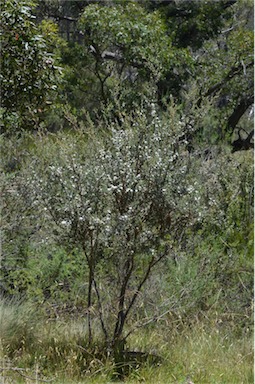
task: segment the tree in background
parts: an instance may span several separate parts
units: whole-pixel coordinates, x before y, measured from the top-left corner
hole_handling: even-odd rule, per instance
[[[141,103],[156,103],[161,111],[173,96],[178,103],[186,103],[182,92],[188,92],[195,85],[197,94],[193,94],[193,102],[200,109],[209,100],[213,100],[211,114],[214,118],[210,128],[205,126],[204,133],[198,130],[193,138],[198,138],[211,136],[211,143],[227,143],[233,146],[233,151],[252,147],[252,130],[244,126],[250,123],[246,117],[253,103],[253,37],[251,24],[252,4],[234,0],[215,2],[193,2],[189,3],[185,1],[149,2],[136,3],[131,1],[102,3],[78,2],[74,9],[72,4],[66,1],[59,11],[59,23],[65,19],[72,23],[73,32],[76,36],[62,52],[62,62],[65,69],[63,93],[64,99],[71,105],[69,110],[73,115],[74,126],[78,126],[76,122],[82,120],[88,111],[93,119],[97,119],[105,110],[112,111],[112,117],[121,123],[122,116],[139,107]],[[246,121],[240,127],[239,122],[243,115]],[[81,12],[78,18],[78,7]]]
[[[254,50],[254,36],[250,18],[253,8],[251,4],[245,4],[245,8],[241,3],[236,3],[233,10],[235,17],[231,18],[225,25],[223,30],[215,39],[204,44],[202,51],[197,61],[197,67],[196,78],[200,79],[201,85],[200,96],[198,99],[198,106],[207,98],[214,100],[214,107],[217,125],[213,130],[213,136],[220,142],[230,143],[233,151],[249,149],[253,147],[253,128],[251,123],[252,117],[249,122],[248,114],[252,109],[254,102],[254,81],[253,77],[254,61],[253,48]]]
[[[54,95],[57,89],[56,81],[58,72],[53,54],[49,47],[46,36],[43,36],[43,31],[35,22],[35,18],[32,13],[34,3],[30,1],[15,1],[5,0],[1,6],[1,75],[0,73],[2,104],[1,102],[2,131],[5,132],[13,133],[22,129],[29,130],[36,130],[40,128],[40,123],[43,119],[44,113],[48,105],[52,103]]]
[[[232,7],[238,0],[221,0],[217,2],[211,1],[203,2],[199,1],[173,0],[160,1],[154,0],[147,0],[144,5],[148,10],[159,10],[166,23],[168,32],[171,36],[173,40],[173,44],[178,47],[190,47],[195,51],[202,47],[202,46],[207,40],[215,38],[220,34],[225,22],[233,16],[233,11]]]
[[[156,97],[157,84],[164,76],[166,68],[181,66],[189,57],[188,52],[181,50],[175,50],[170,39],[167,35],[164,23],[157,12],[146,13],[144,8],[132,2],[106,6],[94,4],[87,6],[81,16],[79,23],[80,28],[84,35],[85,47],[90,58],[90,64],[89,68],[99,86],[99,97],[104,107],[113,103],[114,114],[124,114],[135,109],[144,100],[154,101]]]

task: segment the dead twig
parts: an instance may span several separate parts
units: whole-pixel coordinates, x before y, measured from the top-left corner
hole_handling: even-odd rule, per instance
[[[51,379],[45,380],[47,379],[41,379],[37,377],[35,378],[27,375],[23,373],[25,371],[26,373],[27,369],[15,367],[0,367],[0,372],[5,371],[10,371],[18,373],[21,376],[27,379],[32,380],[38,382],[44,382],[48,383],[53,381],[55,379]]]

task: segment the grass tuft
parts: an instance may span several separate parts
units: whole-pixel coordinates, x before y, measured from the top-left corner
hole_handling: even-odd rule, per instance
[[[88,347],[85,319],[69,320],[59,320],[52,321],[31,305],[27,303],[1,302],[0,307],[1,340],[0,361],[0,376],[5,384],[16,383],[38,383],[43,379],[51,379],[53,384],[103,384],[110,383],[114,375],[114,366],[112,361],[106,358],[103,345],[99,338],[93,347]],[[188,376],[194,384],[248,384],[253,383],[253,338],[247,333],[238,338],[235,330],[227,327],[218,327],[211,321],[206,323],[204,319],[182,327],[174,328],[174,323],[162,324],[155,328],[140,330],[130,336],[128,348],[133,353],[144,352],[161,358],[159,365],[149,359],[141,364],[134,365],[123,382],[129,384],[143,383],[152,384],[185,384]]]

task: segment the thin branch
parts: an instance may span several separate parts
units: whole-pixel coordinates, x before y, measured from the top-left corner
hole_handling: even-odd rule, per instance
[[[140,323],[134,326],[127,334],[124,338],[126,340],[132,333],[138,329],[146,326],[150,324],[151,323],[155,322],[159,320],[165,316],[169,313],[171,312],[171,308],[160,315],[156,316],[153,317],[146,321],[142,323]]]
[[[94,43],[90,45],[90,51],[96,59],[101,61],[103,60],[114,61],[118,63],[121,63],[128,64],[135,68],[142,69],[144,68],[144,63],[147,61],[143,59],[143,63],[136,62],[132,60],[129,63],[128,61],[122,54],[114,52],[107,51],[103,51],[101,54],[100,52],[96,45]],[[118,48],[120,51],[122,47],[119,46]]]
[[[64,16],[53,14],[48,14],[48,16],[53,18],[57,20],[57,21],[61,20],[65,20],[71,22],[78,22],[78,18],[68,17],[70,16]]]
[[[127,260],[127,264],[126,273],[124,280],[121,287],[119,299],[118,312],[118,316],[115,327],[114,334],[114,338],[118,337],[121,333],[123,328],[126,316],[124,312],[124,306],[125,298],[127,287],[129,280],[134,268],[134,263],[133,254],[131,260]]]
[[[165,250],[162,252],[160,256],[156,259],[153,256],[149,264],[146,272],[143,278],[137,288],[133,296],[125,313],[125,318],[127,317],[137,298],[143,286],[147,280],[150,274],[152,268],[157,264],[165,257],[168,252],[168,246],[166,246]]]
[[[28,376],[21,372],[27,371],[27,369],[20,368],[16,367],[11,367],[5,368],[0,367],[0,371],[11,371],[16,372],[21,376],[27,379],[32,380],[38,382],[38,381],[43,382],[44,382],[48,383],[53,381],[55,379],[51,379],[45,380],[47,379],[41,379],[37,377],[36,378],[29,376]]]
[[[219,90],[220,91],[223,86],[229,81],[241,72],[243,71],[243,65],[242,63],[235,67],[232,67],[224,79],[209,88],[205,94],[201,96],[197,102],[197,106],[200,107],[203,98],[206,97],[216,94]],[[253,66],[254,64],[254,62],[252,61],[246,65],[246,69]]]
[[[108,339],[108,333],[106,327],[104,323],[103,316],[102,305],[101,301],[100,292],[99,292],[95,278],[93,280],[94,286],[98,301],[99,309],[99,315],[101,326],[105,336],[106,342]]]

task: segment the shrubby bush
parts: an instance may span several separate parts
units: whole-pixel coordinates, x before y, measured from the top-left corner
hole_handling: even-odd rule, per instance
[[[187,149],[187,128],[192,130],[201,117],[194,114],[192,126],[176,106],[172,105],[161,117],[151,107],[151,113],[140,111],[135,117],[126,117],[121,126],[113,123],[95,127],[90,121],[90,128],[70,133],[49,134],[31,139],[28,152],[22,153],[19,169],[7,173],[3,178],[4,198],[2,202],[4,243],[1,274],[7,295],[24,295],[40,302],[48,302],[54,309],[82,310],[87,322],[89,343],[93,342],[94,328],[100,325],[107,347],[113,351],[117,362],[123,350],[125,341],[131,332],[143,324],[149,324],[167,314],[175,314],[188,321],[198,314],[215,310],[228,320],[228,314],[237,317],[241,328],[250,324],[252,280],[252,194],[252,162],[249,154],[238,156],[229,153],[224,147],[221,154],[212,152],[209,157],[200,151]]]
[[[146,126],[145,116],[141,116],[138,121],[140,125],[131,129],[128,125],[125,130],[112,128],[105,140],[95,140],[87,144],[81,135],[63,138],[48,145],[49,152],[45,151],[31,160],[26,179],[27,187],[34,208],[46,222],[52,222],[51,227],[58,240],[83,251],[89,273],[87,305],[90,311],[93,306],[99,313],[106,338],[109,334],[103,313],[107,295],[109,295],[106,311],[107,315],[118,314],[114,337],[118,337],[122,334],[124,323],[136,300],[151,270],[169,251],[167,244],[172,239],[165,239],[167,228],[167,211],[166,186],[173,182],[174,174],[173,170],[178,159],[177,145],[181,127],[175,126],[173,130],[161,130],[157,120]],[[90,312],[88,314],[90,325]],[[176,227],[176,237],[178,232]]]
[[[227,265],[237,266],[238,254],[230,240],[248,220],[247,210],[250,203],[252,171],[247,162],[227,154],[206,159],[200,154],[187,151],[185,138],[186,123],[177,108],[172,106],[161,119],[152,111],[150,116],[142,112],[135,118],[126,118],[121,128],[117,125],[108,126],[105,134],[98,138],[93,127],[90,131],[67,134],[42,136],[31,149],[31,153],[19,176],[15,175],[15,189],[6,189],[6,200],[17,197],[23,213],[20,217],[20,225],[28,244],[62,244],[67,250],[55,265],[44,256],[40,273],[44,270],[46,278],[41,281],[40,295],[45,299],[65,300],[71,302],[79,289],[72,280],[68,269],[72,270],[78,259],[80,267],[77,276],[82,292],[85,288],[88,323],[92,337],[92,318],[100,317],[102,330],[108,343],[124,336],[124,326],[137,304],[142,305],[144,287],[151,292],[155,287],[151,273],[155,266],[160,271],[160,261],[166,270],[163,298],[166,294],[175,299],[172,304],[166,300],[170,309],[194,307],[192,311],[208,309],[222,297],[222,304],[226,296],[230,302],[236,291],[236,276],[227,269]],[[238,275],[246,288],[239,287],[238,305],[248,305],[250,281]],[[33,292],[32,287],[36,274],[23,290]],[[18,264],[23,270],[27,268],[27,256]],[[239,268],[250,268],[243,257]],[[3,232],[8,235],[8,224]],[[228,284],[231,274],[231,289]],[[113,328],[113,318],[117,319]],[[17,231],[17,239],[21,237]]]

